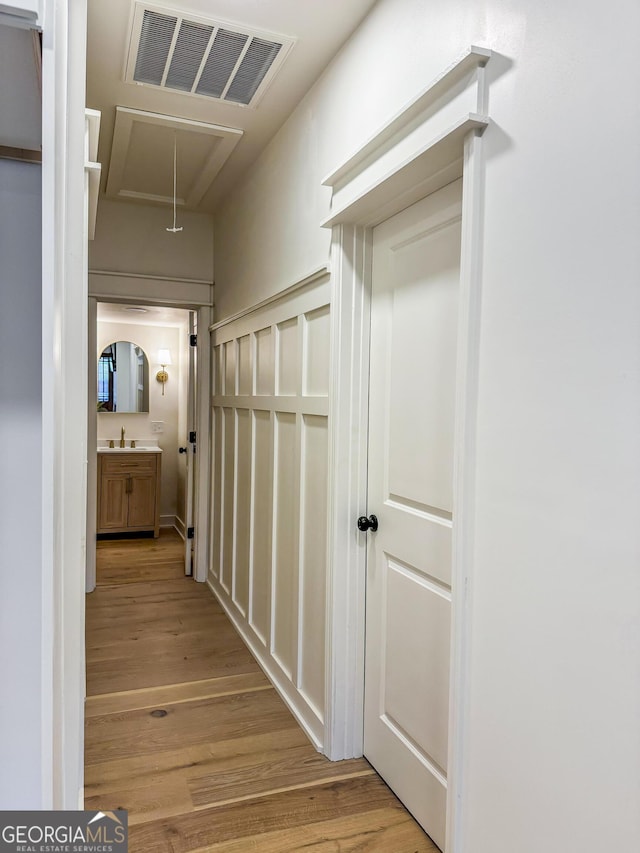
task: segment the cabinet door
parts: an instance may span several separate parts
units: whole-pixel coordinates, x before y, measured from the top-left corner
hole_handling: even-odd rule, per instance
[[[100,482],[100,515],[98,521],[98,530],[102,532],[112,529],[118,530],[127,527],[127,485],[128,477],[127,473],[107,474],[103,472]]]
[[[156,490],[156,473],[131,473],[130,478],[131,482],[128,505],[128,518],[127,527],[132,528],[154,528],[155,524]]]

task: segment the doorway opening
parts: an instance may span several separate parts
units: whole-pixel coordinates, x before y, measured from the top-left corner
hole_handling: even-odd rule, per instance
[[[174,529],[183,541],[184,574],[192,576],[194,571],[194,464],[196,429],[196,335],[197,313],[184,308],[147,304],[128,304],[100,301],[92,305],[89,340],[89,386],[87,550],[87,592],[94,589],[96,581],[96,537],[158,536],[161,529]]]

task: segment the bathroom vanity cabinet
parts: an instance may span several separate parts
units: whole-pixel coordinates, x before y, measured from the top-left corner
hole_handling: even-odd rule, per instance
[[[153,530],[155,538],[159,536],[159,513],[161,454],[157,452],[146,452],[120,450],[115,453],[98,453],[98,511],[97,534],[108,533],[146,531]]]

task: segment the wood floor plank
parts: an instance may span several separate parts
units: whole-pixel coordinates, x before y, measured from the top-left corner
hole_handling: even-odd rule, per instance
[[[116,584],[97,588],[86,603],[89,610],[101,605],[112,609],[114,602],[142,600],[149,602],[154,600],[160,603],[166,603],[167,594],[183,598],[207,599],[208,588],[187,578],[177,578],[147,582],[134,582],[126,584]],[[218,609],[220,606],[215,599],[211,598],[211,606]]]
[[[333,763],[317,753],[309,743],[295,746],[288,750],[279,743],[272,742],[272,751],[222,757],[207,753],[206,747],[202,749],[200,762],[182,760],[171,771],[165,766],[161,771],[147,761],[145,773],[126,780],[120,775],[116,785],[87,785],[85,802],[86,808],[107,809],[126,808],[130,813],[130,826],[153,820],[194,811],[197,806],[221,805],[302,787],[308,788],[331,781],[375,774],[366,761],[356,760]],[[286,768],[293,772],[287,777],[283,772]],[[199,793],[196,802],[193,795],[194,788]],[[305,754],[305,760],[298,759],[301,752]],[[315,755],[314,762],[309,752]]]
[[[179,578],[184,576],[184,542],[174,529],[161,529],[159,539],[145,538],[118,540],[100,540],[97,544],[97,587],[109,584],[118,583],[125,584],[145,580],[155,581],[166,578]]]
[[[159,631],[163,629],[171,630],[170,626],[176,625],[185,630],[208,615],[213,619],[224,614],[202,601],[190,599],[184,601],[175,596],[172,609],[168,611],[166,604],[160,602],[160,607],[152,602],[143,601],[125,605],[120,604],[116,610],[112,604],[111,619],[109,623],[109,609],[100,610],[96,609],[88,611],[91,618],[91,624],[87,631],[88,639],[111,626],[113,639],[120,636],[123,631],[138,630]],[[196,621],[191,623],[191,616]],[[115,627],[118,631],[114,632]]]
[[[91,625],[87,630],[87,639],[90,643],[101,639],[113,642],[127,638],[133,639],[145,634],[177,632],[186,633],[217,621],[226,619],[225,614],[198,600],[181,601],[177,599],[171,611],[167,613],[167,608],[141,602],[127,607],[121,607],[109,617],[109,611],[90,611]]]
[[[150,660],[139,658],[132,660],[113,659],[97,662],[87,678],[87,694],[92,695],[144,687],[153,687],[160,686],[169,682],[180,683],[215,677],[223,677],[231,674],[257,672],[261,670],[246,650],[220,649],[215,647],[207,652],[200,653],[197,646],[175,645],[181,656],[175,659],[168,655],[164,658],[157,656]],[[126,662],[127,670],[123,674],[123,666]]]
[[[194,806],[214,805],[308,785],[349,776],[368,775],[374,771],[364,759],[332,762],[315,750],[311,743],[287,750],[281,747],[273,751],[218,760],[206,774],[194,774],[188,783]]]
[[[179,578],[184,572],[182,565],[178,565],[173,561],[162,564],[157,564],[152,567],[138,566],[126,576],[122,577],[119,571],[102,570],[100,581],[100,586],[117,583],[136,583],[142,581],[146,581],[169,580]]]
[[[85,809],[106,810],[124,809],[128,811],[128,823],[130,827],[152,820],[191,812],[191,800],[186,779],[178,774],[167,775],[159,773],[149,775],[146,786],[139,783],[134,787],[130,785],[118,788],[106,795],[101,792],[95,795],[88,790],[85,791]],[[136,849],[130,845],[132,852]]]
[[[225,741],[187,746],[155,753],[151,762],[147,755],[121,758],[85,765],[85,779],[87,794],[92,795],[102,794],[110,802],[109,808],[115,808],[113,793],[127,787],[134,791],[138,786],[145,787],[159,774],[169,777],[174,776],[186,779],[209,772],[218,761],[274,750],[279,748],[284,750],[309,743],[306,736],[293,720],[290,728],[273,732],[249,735]],[[134,810],[131,800],[126,800],[128,807]]]
[[[163,706],[155,711],[167,711],[166,716],[158,717],[148,709],[133,711],[128,713],[89,717],[86,722],[85,757],[89,763],[132,755],[152,755],[156,752],[182,745],[188,746],[218,740],[228,740],[245,735],[285,729],[292,725],[292,715],[275,691],[263,691],[259,693],[245,693],[194,701],[189,703]]]
[[[87,717],[91,717],[155,707],[242,692],[250,692],[255,690],[274,689],[263,673],[260,671],[210,679],[204,679],[191,682],[137,689],[87,697],[85,711]]]
[[[165,632],[140,630],[133,635],[116,639],[103,638],[99,643],[90,635],[87,645],[93,652],[93,662],[97,663],[103,659],[129,659],[134,651],[137,657],[165,656],[173,650],[177,651],[195,644],[205,652],[219,650],[223,653],[231,647],[230,640],[235,630],[227,621],[220,620],[218,625],[190,626],[190,630],[177,630]],[[242,650],[233,648],[234,653]]]
[[[130,837],[132,849],[139,853],[191,853],[214,841],[218,843],[280,830],[288,830],[339,818],[386,809],[405,810],[387,787],[376,775],[333,782],[308,789],[298,789],[151,822],[132,827]]]
[[[411,817],[397,809],[380,809],[373,812],[368,812],[288,829],[276,831],[210,844],[190,853],[299,853],[306,850],[315,853],[387,853],[438,853],[438,849],[422,831]]]
[[[220,606],[207,587],[182,576],[179,580],[132,583],[98,589],[90,596],[87,608],[87,692],[89,696],[142,688],[158,687],[170,683],[181,683],[236,674],[259,673],[260,669],[251,654],[241,642]]]

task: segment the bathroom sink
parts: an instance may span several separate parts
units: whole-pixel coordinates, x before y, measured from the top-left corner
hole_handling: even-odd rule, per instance
[[[134,452],[132,453],[141,452],[151,452],[162,453],[162,447],[154,446],[137,445],[134,449],[129,446],[122,448],[118,446],[112,447],[106,447],[102,446],[97,448],[99,453],[115,453]]]

